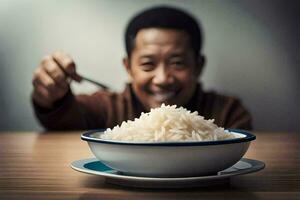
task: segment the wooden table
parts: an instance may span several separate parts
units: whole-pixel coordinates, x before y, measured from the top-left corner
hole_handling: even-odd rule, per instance
[[[71,169],[69,165],[72,161],[84,158],[93,157],[86,143],[80,139],[80,132],[51,132],[45,133],[23,132],[5,132],[0,134],[0,199],[88,199],[199,199],[300,199],[300,156],[298,149],[300,142],[300,134],[294,133],[256,133],[257,139],[251,145],[245,157],[261,160],[266,163],[266,168],[259,172],[251,174],[233,177],[229,184],[215,187],[201,188],[177,189],[141,189],[118,186],[106,183],[103,178],[96,176],[80,173]]]

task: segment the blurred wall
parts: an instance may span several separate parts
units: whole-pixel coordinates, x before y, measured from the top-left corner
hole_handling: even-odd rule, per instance
[[[121,60],[124,55],[123,38],[123,32],[129,18],[143,8],[164,3],[177,6],[189,11],[202,21],[205,33],[205,44],[204,51],[208,60],[202,79],[205,89],[213,89],[220,92],[239,96],[253,114],[255,130],[272,131],[300,131],[300,111],[299,107],[300,91],[299,66],[300,62],[299,1],[261,0],[243,0],[239,1],[223,0],[155,1],[123,0],[105,1],[64,0],[58,1],[0,0],[0,105],[1,109],[0,122],[0,130],[42,130],[34,117],[30,102],[31,83],[32,73],[43,56],[56,50],[61,49],[71,54],[76,62],[80,73],[84,75],[107,84],[115,90],[121,91],[127,78],[126,73],[121,64]],[[72,85],[76,93],[89,93],[95,90],[93,86],[86,84]]]

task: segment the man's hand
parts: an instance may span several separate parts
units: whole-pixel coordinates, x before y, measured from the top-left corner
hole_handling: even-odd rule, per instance
[[[32,81],[34,88],[32,95],[34,101],[40,106],[46,108],[52,108],[55,102],[60,99],[64,97],[68,91],[70,87],[69,86],[72,79],[76,81],[81,81],[81,77],[76,73],[76,69],[75,64],[72,58],[68,55],[60,51],[58,51],[50,55],[46,56],[41,62],[38,68],[35,70]]]

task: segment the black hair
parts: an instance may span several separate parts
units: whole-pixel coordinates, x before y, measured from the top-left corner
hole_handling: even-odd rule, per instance
[[[130,57],[135,43],[135,39],[137,34],[141,29],[148,28],[168,28],[178,30],[183,30],[189,35],[191,44],[196,56],[198,56],[200,52],[202,47],[203,39],[202,30],[200,25],[194,17],[184,11],[177,8],[165,6],[157,6],[159,7],[154,7],[143,11],[139,13],[130,20],[127,26],[125,33],[125,42],[126,50],[128,57]]]

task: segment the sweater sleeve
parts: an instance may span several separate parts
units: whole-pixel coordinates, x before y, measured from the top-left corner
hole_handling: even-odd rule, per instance
[[[80,130],[101,128],[105,128],[107,116],[107,104],[106,106],[107,99],[103,93],[98,92],[92,95],[74,95],[70,90],[63,99],[55,103],[55,107],[52,110],[44,109],[39,106],[32,100],[32,102],[35,114],[42,126],[48,130]]]

